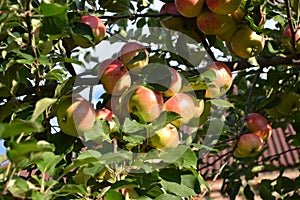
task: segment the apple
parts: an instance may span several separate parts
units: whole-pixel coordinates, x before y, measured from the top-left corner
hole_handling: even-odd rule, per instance
[[[182,16],[180,17],[181,14],[178,11],[173,1],[169,3],[166,3],[162,6],[160,10],[160,14],[165,14],[180,15],[175,17],[173,16],[167,16],[161,19],[160,22],[162,26],[168,29],[169,29],[177,31],[184,29],[186,20],[187,19]]]
[[[170,147],[177,147],[179,144],[179,137],[177,128],[173,125],[171,124],[167,124],[166,126],[162,128],[155,132],[155,134],[150,137],[150,142],[151,146],[160,150],[163,150]]]
[[[172,124],[179,128],[181,125],[186,124],[194,117],[195,108],[195,104],[192,98],[188,95],[184,93],[178,93],[171,97],[165,102],[163,106],[165,111],[172,111],[177,113],[181,115],[181,118],[179,118],[173,121]]]
[[[129,116],[128,109],[128,101],[123,98],[123,95],[119,96],[111,96],[109,100],[108,100],[104,106],[106,108],[112,111],[115,116],[117,116],[118,120],[121,122],[127,117]]]
[[[169,97],[174,95],[178,93],[179,93],[180,90],[182,85],[182,79],[180,73],[178,71],[171,67],[168,67],[169,70],[171,74],[171,81],[170,85],[167,90],[163,92],[164,96]]]
[[[131,114],[142,117],[145,122],[150,122],[154,120],[159,117],[159,116],[163,110],[163,106],[164,102],[162,94],[144,86],[138,86],[130,98],[128,104],[128,110]]]
[[[271,136],[272,132],[272,128],[265,118],[261,115],[257,113],[249,113],[247,117],[246,126],[250,132],[254,133],[254,134],[259,136],[263,141],[265,141]]]
[[[74,35],[74,39],[76,44],[81,47],[83,48],[87,48],[100,43],[104,38],[106,34],[106,28],[104,24],[101,19],[96,16],[92,16],[86,15],[88,16],[82,16],[80,20],[77,22],[83,23],[90,26],[92,32],[94,37],[93,44],[91,44],[89,40],[83,37],[78,35]]]
[[[233,13],[236,9],[237,10],[240,5],[242,1],[243,0],[207,0],[205,1],[208,8],[212,11],[218,14],[225,15]]]
[[[205,101],[202,99],[191,98],[194,100],[195,105],[195,109],[193,117],[189,122],[188,125],[191,127],[198,127],[200,124],[201,126],[200,122],[200,118],[203,113],[204,113],[205,107]]]
[[[96,120],[107,120],[109,124],[110,130],[110,132],[113,132],[114,130],[114,126],[115,128],[116,123],[113,118],[117,118],[115,114],[110,110],[106,108],[100,108],[102,109],[97,109],[95,112],[96,116]]]
[[[213,62],[209,64],[206,67],[207,70],[212,70],[216,73],[216,77],[215,80],[214,80],[208,84],[208,88],[205,93],[205,97],[208,98],[213,98],[224,95],[229,90],[231,86],[233,81],[232,76],[231,70],[229,68],[225,63],[219,62]]]
[[[72,98],[72,96],[64,97],[62,98],[58,104],[56,113],[58,124],[60,128],[65,134],[76,137],[83,132],[92,129],[95,121],[96,120],[96,116],[95,111],[91,103],[81,96],[80,95],[76,95],[76,96]]]
[[[247,133],[240,136],[236,144],[234,143],[233,142],[232,149],[236,146],[233,153],[234,156],[240,158],[253,157],[257,155],[258,155],[258,153],[262,151],[264,144],[262,139],[258,136],[252,133]]]
[[[278,112],[285,116],[291,116],[295,111],[300,109],[300,95],[297,93],[293,91],[289,91],[291,92],[286,93],[281,96],[279,104],[276,105],[276,108]]]
[[[239,6],[234,12],[230,14],[237,23],[240,24],[243,20],[245,16],[245,11],[243,7]]]
[[[289,24],[287,24],[282,34],[282,42],[285,47],[290,51],[294,50],[293,49],[292,44],[292,32],[290,27]],[[298,27],[296,27],[295,30],[295,42],[297,53],[300,53],[300,28]]]
[[[217,35],[217,37],[221,40],[230,42],[234,34],[235,34],[239,27],[239,25],[236,21],[232,16],[233,15],[229,15],[229,21],[227,23],[228,29],[223,33]]]
[[[149,54],[147,50],[142,44],[135,42],[129,42],[122,46],[122,47],[120,51],[120,59],[129,70],[134,70],[134,72],[140,72],[144,66],[145,67],[149,62]]]
[[[131,83],[131,77],[127,69],[120,60],[114,59],[107,59],[102,62],[99,66],[99,72],[100,80],[103,85],[103,86],[107,93],[116,96],[123,94],[126,89],[130,87]]]
[[[211,35],[219,35],[225,33],[230,27],[229,23],[231,19],[229,18],[232,18],[228,15],[220,15],[213,12],[208,9],[203,9],[203,11],[198,15],[196,19],[197,23],[197,26],[201,32],[202,31],[204,34]]]
[[[185,17],[190,17],[188,18],[195,17],[200,14],[201,10],[202,11],[205,0],[176,0],[174,1],[177,9],[179,13]]]
[[[259,35],[248,26],[246,24],[236,31],[232,38],[231,43],[231,47],[235,54],[243,58],[249,58],[257,55],[262,52],[265,42],[264,37],[263,35]]]

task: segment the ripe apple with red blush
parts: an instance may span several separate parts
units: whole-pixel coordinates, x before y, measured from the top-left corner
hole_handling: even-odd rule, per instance
[[[173,147],[177,147],[179,144],[179,137],[177,128],[173,125],[171,124],[167,124],[166,126],[162,128],[155,132],[155,134],[150,137],[150,142],[151,146],[160,150],[164,150],[167,148]]]
[[[174,95],[180,92],[180,91],[182,84],[182,78],[179,72],[175,69],[171,67],[168,67],[169,70],[171,74],[171,82],[168,88],[169,89],[163,92],[164,96],[169,97]]]
[[[208,8],[215,13],[223,15],[231,14],[232,13],[236,10],[237,10],[241,3],[241,0],[207,0],[205,1]]]
[[[140,116],[146,122],[150,122],[154,120],[159,117],[159,116],[163,110],[163,107],[164,101],[162,93],[158,92],[146,87],[147,86],[138,86],[133,93],[130,98],[128,104],[128,112],[138,117]]]
[[[240,158],[253,157],[257,155],[262,151],[264,144],[262,139],[258,136],[252,133],[247,133],[240,136],[236,143],[233,143],[231,147],[234,151],[233,154],[235,157]]]
[[[188,18],[195,17],[200,14],[201,10],[202,11],[205,0],[175,0],[174,2],[179,13],[185,17],[190,17]]]
[[[93,43],[92,43],[86,38],[80,35],[74,34],[73,37],[74,40],[77,45],[83,48],[87,48],[100,43],[104,38],[106,34],[106,28],[104,24],[101,19],[96,16],[85,15],[87,16],[82,16],[80,20],[77,22],[82,23],[83,23],[89,26],[90,26],[92,32],[94,37],[93,39]]]
[[[179,15],[177,16],[168,16],[161,18],[160,22],[162,26],[168,29],[179,31],[185,28],[186,18],[183,17],[178,11],[174,2],[169,2],[171,3],[166,3],[162,6],[160,10],[160,14],[166,14]]]
[[[293,49],[292,44],[292,31],[289,25],[290,24],[287,24],[282,34],[282,42],[285,47],[290,51],[294,50]],[[299,27],[295,27],[294,29],[295,33],[295,44],[296,52],[299,53],[300,51],[300,29]]]
[[[184,124],[188,124],[188,123],[194,116],[195,108],[195,104],[192,98],[188,95],[184,93],[179,93],[171,97],[165,102],[163,106],[164,110],[178,113],[178,114],[182,117],[177,119],[172,122],[170,122],[178,128],[182,125]]]
[[[249,131],[258,136],[264,141],[265,141],[271,136],[272,132],[272,128],[265,118],[261,115],[257,113],[251,113],[247,115],[246,127],[247,127]]]
[[[110,110],[106,108],[100,108],[102,109],[98,109],[95,111],[96,115],[96,120],[102,120],[100,119],[107,120],[109,124],[110,132],[113,132],[114,130],[114,126],[115,128],[116,123],[113,118],[117,118],[117,116]]]
[[[131,86],[131,77],[127,69],[121,61],[116,59],[107,59],[100,64],[99,68],[99,72],[100,80],[103,85],[103,86],[107,93],[116,96],[123,94],[126,89]]]
[[[129,42],[122,46],[122,47],[119,53],[120,59],[129,70],[137,73],[141,71],[143,67],[145,67],[149,62],[149,54],[145,46],[137,42]]]

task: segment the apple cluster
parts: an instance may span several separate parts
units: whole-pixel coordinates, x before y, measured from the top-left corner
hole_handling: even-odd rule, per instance
[[[137,42],[129,42],[122,46],[117,58],[106,59],[98,65],[99,81],[102,85],[108,98],[102,101],[100,109],[94,110],[93,105],[89,102],[79,95],[71,96],[62,98],[59,103],[57,109],[57,117],[60,128],[66,134],[77,137],[85,131],[92,129],[96,120],[104,119],[108,121],[111,132],[117,131],[114,128],[116,124],[115,119],[122,122],[128,116],[142,124],[150,124],[157,119],[164,113],[176,113],[178,117],[175,117],[163,127],[147,136],[150,145],[155,148],[163,150],[165,148],[178,146],[179,141],[178,129],[184,126],[199,126],[205,107],[204,99],[200,99],[195,96],[194,90],[199,90],[198,85],[203,91],[203,82],[184,82],[181,72],[169,66],[159,65],[149,63],[149,53],[143,45]],[[232,82],[232,75],[230,70],[224,63],[218,62],[212,62],[205,67],[203,72],[211,71],[215,73],[215,78],[208,83],[204,92],[206,98],[214,98],[225,94],[231,86]],[[187,83],[190,90],[184,90],[183,84]],[[161,76],[163,81],[161,82]]]
[[[199,41],[197,33],[194,29],[195,26],[203,33],[207,35],[214,35],[225,42],[228,50],[234,55],[244,58],[249,58],[258,55],[263,50],[265,42],[263,35],[259,35],[246,24],[242,23],[245,13],[241,5],[242,0],[176,0],[173,2],[165,3],[162,7],[160,11],[161,14],[169,14],[173,15],[162,19],[161,22],[162,26],[166,28],[184,33],[198,41]],[[261,23],[263,23],[263,19]]]
[[[237,141],[232,144],[233,154],[235,157],[240,158],[252,157],[257,155],[263,150],[264,144],[271,135],[272,133],[272,128],[265,118],[261,115],[257,113],[250,113],[247,117],[246,123],[245,125],[248,130],[248,132],[243,134],[239,137]]]

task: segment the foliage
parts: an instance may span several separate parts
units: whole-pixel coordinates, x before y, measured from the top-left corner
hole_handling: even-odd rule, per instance
[[[251,187],[250,182],[262,171],[275,168],[269,161],[278,156],[259,159],[261,154],[254,158],[234,159],[232,163],[210,173],[202,174],[202,170],[211,166],[204,159],[209,155],[217,155],[226,148],[230,152],[222,157],[227,162],[231,159],[230,142],[236,139],[244,130],[243,118],[250,112],[256,112],[265,116],[273,128],[281,127],[284,129],[288,123],[293,124],[296,134],[285,139],[299,149],[300,143],[299,109],[287,116],[271,116],[265,111],[279,103],[278,96],[291,91],[300,93],[299,70],[299,54],[293,50],[286,49],[282,44],[281,35],[287,23],[299,24],[299,1],[245,1],[243,5],[247,11],[243,22],[259,33],[263,33],[267,39],[264,51],[256,58],[242,59],[229,53],[224,43],[215,36],[203,35],[201,42],[191,45],[180,36],[174,39],[175,32],[163,32],[159,21],[165,16],[159,16],[159,9],[152,7],[154,3],[172,1],[144,0],[101,0],[97,1],[93,0],[41,0],[0,0],[0,11],[0,136],[7,150],[6,155],[1,155],[0,182],[1,199],[125,199],[126,190],[132,197],[136,194],[142,199],[186,199],[196,196],[204,196],[211,189],[208,180],[219,178],[224,179],[222,192],[234,199],[238,194],[252,200],[257,193],[262,199],[299,199],[299,177],[294,180],[283,175],[284,168],[276,179],[263,179],[256,189]],[[186,134],[184,129],[180,132],[184,145],[161,152],[155,149],[142,149],[147,130],[152,129],[159,130],[163,125],[159,119],[150,124],[140,123],[133,119],[128,118],[115,124],[115,133],[110,134],[107,121],[98,119],[93,130],[84,133],[87,141],[64,134],[57,125],[55,116],[57,104],[63,96],[70,95],[73,91],[81,92],[101,84],[83,76],[96,73],[97,65],[90,67],[104,58],[89,54],[98,46],[85,50],[77,48],[72,38],[75,34],[93,41],[93,33],[88,26],[78,27],[77,21],[81,15],[92,14],[102,18],[107,28],[107,35],[103,42],[107,41],[112,45],[118,42],[120,38],[126,41],[132,37],[144,43],[150,53],[150,62],[171,66],[181,71],[188,81],[196,78],[213,79],[213,74],[200,74],[195,66],[204,65],[210,60],[203,56],[204,49],[215,49],[209,54],[212,60],[218,60],[228,64],[235,76],[233,85],[226,95],[226,99],[205,99],[205,104],[211,106],[214,112],[193,135]],[[109,94],[90,93],[89,99],[96,95],[95,109],[103,106]],[[260,14],[265,13],[266,21],[274,21],[274,27],[258,26]],[[96,150],[98,144],[114,149],[116,140],[120,141],[118,148],[110,152],[101,152]],[[179,116],[174,113],[166,112],[161,117],[171,121]],[[194,92],[197,97],[203,98],[203,90]],[[202,142],[206,135],[210,137],[208,144]],[[147,27],[151,27],[148,34],[140,30]],[[210,128],[213,123],[215,130]],[[159,162],[154,161],[159,158]]]

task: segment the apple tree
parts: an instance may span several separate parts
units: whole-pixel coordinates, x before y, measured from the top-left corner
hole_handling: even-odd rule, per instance
[[[299,199],[300,177],[293,179],[284,175],[285,168],[277,168],[270,162],[288,151],[300,150],[300,96],[299,67],[300,55],[299,0],[270,1],[244,0],[75,0],[0,0],[0,138],[6,151],[0,158],[0,199],[199,199],[208,197],[212,185],[218,178],[223,180],[220,192],[231,199],[241,196],[246,199],[254,199],[257,195],[263,199]],[[269,148],[266,144],[275,128],[285,129],[291,125],[296,133],[282,139],[293,145],[293,149],[264,157],[263,153]],[[257,187],[250,184],[261,172],[279,170],[280,175],[273,179],[263,179]],[[220,161],[224,162],[217,169],[214,164]],[[208,163],[210,157],[215,160]]]

